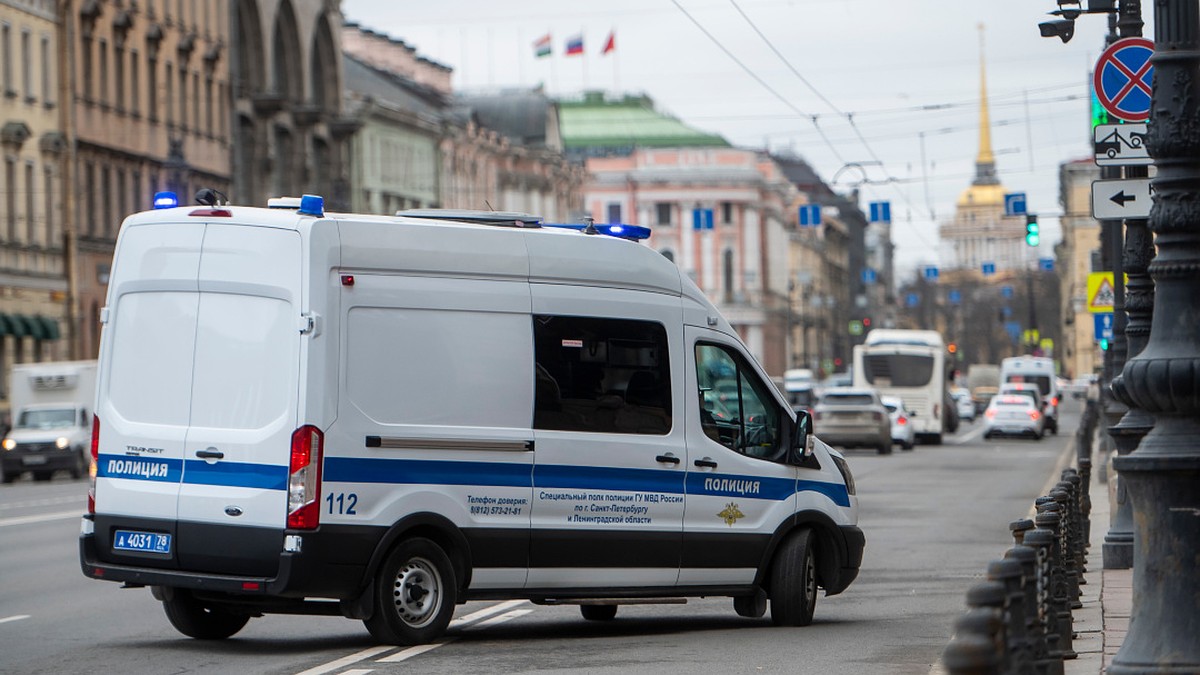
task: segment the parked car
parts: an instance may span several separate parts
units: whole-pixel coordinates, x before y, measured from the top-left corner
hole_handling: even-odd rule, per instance
[[[900,445],[903,450],[913,450],[915,443],[915,426],[909,422],[910,411],[904,408],[903,402],[899,397],[885,396],[880,399],[888,412],[890,421],[892,443]]]
[[[951,396],[954,400],[959,418],[971,422],[975,421],[976,413],[974,403],[971,398],[970,392],[962,387],[951,390]]]
[[[1041,440],[1045,431],[1045,416],[1040,409],[1040,405],[1027,396],[1019,394],[1001,394],[993,398],[984,414],[985,422],[984,438],[988,439],[1004,435],[1016,435],[1031,436],[1036,440]]]
[[[827,444],[848,447],[874,447],[879,454],[889,454],[892,449],[891,425],[887,411],[875,390],[862,388],[841,387],[824,391],[813,412],[815,434]]]

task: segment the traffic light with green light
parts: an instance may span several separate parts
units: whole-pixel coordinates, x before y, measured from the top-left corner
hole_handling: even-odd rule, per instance
[[[1025,227],[1026,231],[1025,237],[1025,241],[1028,246],[1037,247],[1040,242],[1040,227],[1038,223],[1036,215],[1031,214],[1026,216],[1026,223]]]
[[[1107,351],[1110,345],[1110,341],[1106,338],[1101,338],[1099,342],[1100,349],[1103,351]]]

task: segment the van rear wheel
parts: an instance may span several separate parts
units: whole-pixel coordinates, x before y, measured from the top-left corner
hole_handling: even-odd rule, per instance
[[[770,602],[772,622],[778,626],[806,626],[812,622],[817,597],[816,562],[813,533],[810,529],[797,531],[778,548],[771,572]]]
[[[380,642],[402,646],[428,643],[442,635],[451,620],[457,599],[457,589],[454,570],[448,557],[441,547],[429,539],[413,538],[402,542],[393,549],[379,569],[375,585],[373,614],[363,622],[372,635]]]
[[[176,590],[163,600],[164,610],[170,622],[180,633],[196,639],[205,640],[218,640],[228,638],[241,630],[251,618],[247,615],[234,613],[220,608],[209,607],[199,601],[188,591]]]

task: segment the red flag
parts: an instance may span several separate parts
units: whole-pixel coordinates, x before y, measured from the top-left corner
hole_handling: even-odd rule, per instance
[[[611,52],[615,49],[615,30],[609,32],[610,33],[606,41],[603,46],[601,54],[606,55]]]

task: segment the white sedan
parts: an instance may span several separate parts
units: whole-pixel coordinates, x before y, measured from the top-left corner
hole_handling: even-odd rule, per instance
[[[899,444],[903,450],[912,450],[915,443],[915,430],[909,419],[909,411],[904,408],[903,401],[899,397],[887,396],[882,396],[881,401],[889,413],[892,440],[894,444]]]
[[[1036,440],[1041,440],[1045,431],[1045,416],[1038,408],[1037,404],[1027,396],[1011,394],[1002,394],[993,398],[984,413],[985,423],[984,438],[989,439],[996,436],[1007,435],[1031,436]]]

